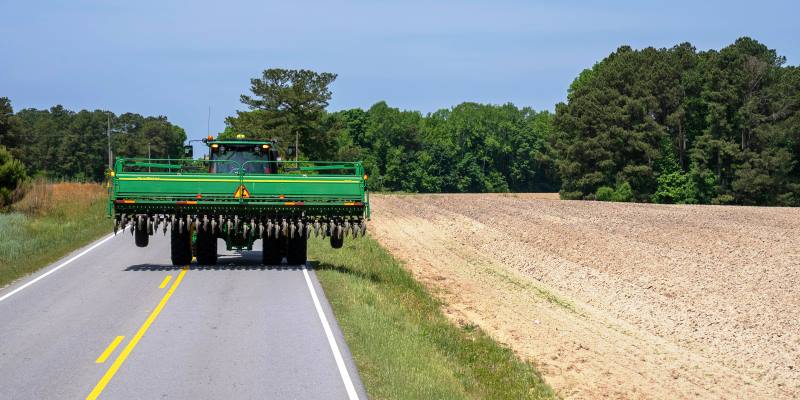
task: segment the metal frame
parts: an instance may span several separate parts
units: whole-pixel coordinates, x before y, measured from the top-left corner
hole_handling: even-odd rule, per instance
[[[112,217],[115,213],[189,213],[194,214],[228,212],[243,215],[284,215],[370,217],[366,177],[362,164],[358,162],[302,161],[247,161],[241,164],[232,160],[144,159],[118,158],[115,164],[109,194],[108,214]],[[284,173],[260,174],[245,171],[248,164],[271,164]],[[207,166],[212,163],[234,163],[236,173],[208,173]],[[233,197],[240,186],[247,189],[249,196]],[[157,169],[161,171],[129,171],[138,168]]]

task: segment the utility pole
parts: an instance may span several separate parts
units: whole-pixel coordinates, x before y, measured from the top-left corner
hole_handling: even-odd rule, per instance
[[[108,158],[108,169],[109,171],[113,170],[113,163],[112,165],[113,159],[111,145],[111,135],[110,130],[111,126],[110,124],[111,116],[110,111],[107,116],[108,116],[107,129],[107,136]]]
[[[296,163],[298,161],[299,149],[299,133],[300,132],[296,131],[296,135],[295,150],[295,159]]]
[[[148,163],[152,162],[151,161],[151,145],[149,141],[148,143]],[[152,167],[148,166],[148,172],[151,172],[151,168]]]

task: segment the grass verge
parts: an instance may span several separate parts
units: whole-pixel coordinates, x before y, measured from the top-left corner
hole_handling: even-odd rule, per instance
[[[335,251],[323,240],[309,240],[311,258],[317,269],[317,275],[332,306],[370,397],[374,399],[465,399],[483,398],[500,399],[543,399],[556,397],[532,365],[520,361],[511,350],[497,343],[475,325],[455,326],[441,313],[441,304],[374,240],[368,237],[347,242],[344,248]]]
[[[112,224],[106,217],[105,209],[106,190],[99,184],[61,183],[50,184],[42,183],[37,185],[9,212],[0,214],[0,287],[4,287],[16,279],[33,272],[53,262],[79,247],[89,243],[103,234],[111,232]]]

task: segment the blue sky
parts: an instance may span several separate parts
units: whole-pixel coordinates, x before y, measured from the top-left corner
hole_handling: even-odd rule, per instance
[[[238,96],[248,91],[250,79],[268,67],[303,68],[337,73],[330,110],[357,107],[366,108],[383,99],[393,106],[429,112],[465,101],[514,104],[552,110],[555,103],[565,99],[567,86],[579,72],[625,43],[637,48],[649,46],[668,47],[687,40],[699,49],[722,48],[741,36],[751,36],[786,56],[789,64],[800,64],[800,4],[792,1],[614,1],[596,2],[562,1],[531,2],[515,1],[357,1],[353,2],[231,1],[79,1],[61,2],[0,0],[0,96],[10,97],[15,109],[61,104],[73,110],[85,108],[168,116],[170,120],[184,127],[191,138],[205,137],[208,107],[211,106],[211,132],[224,130],[224,117],[243,109]]]

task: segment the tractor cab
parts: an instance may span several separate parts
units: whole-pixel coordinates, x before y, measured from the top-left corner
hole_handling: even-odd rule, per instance
[[[211,138],[204,140],[209,147],[209,172],[220,174],[236,174],[240,169],[246,174],[272,174],[277,173],[277,166],[280,159],[273,140],[264,140],[244,139],[243,135],[238,135],[236,139],[230,140],[215,140]]]

